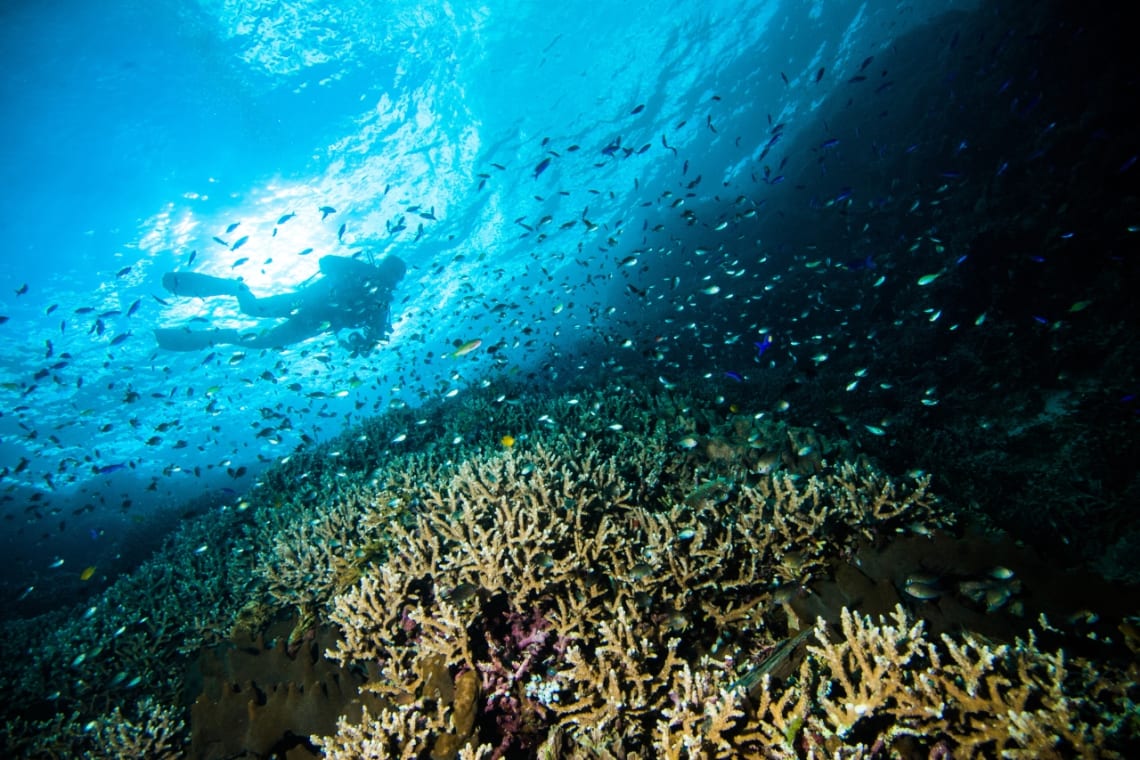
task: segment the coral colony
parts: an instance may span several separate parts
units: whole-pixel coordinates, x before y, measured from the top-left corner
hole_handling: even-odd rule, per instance
[[[394,411],[319,447],[297,453],[265,474],[254,494],[209,518],[187,524],[153,561],[108,588],[79,620],[6,631],[4,656],[22,664],[3,685],[8,700],[51,699],[5,725],[9,756],[140,758],[267,756],[350,758],[621,758],[1124,757],[1136,734],[1135,631],[1125,619],[1111,636],[1095,637],[1088,618],[1053,619],[1032,607],[1034,581],[1016,566],[999,566],[953,523],[930,476],[892,477],[862,456],[777,420],[674,390],[617,385],[575,396],[533,397],[486,389],[449,406]],[[898,547],[944,565],[934,578],[891,558],[892,573],[877,567]],[[956,623],[932,611],[961,609]]]

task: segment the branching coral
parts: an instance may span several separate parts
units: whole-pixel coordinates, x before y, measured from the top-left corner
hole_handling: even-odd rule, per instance
[[[473,670],[481,675],[481,714],[496,727],[497,754],[512,747],[535,747],[556,735],[563,746],[603,747],[617,755],[657,737],[666,755],[673,739],[730,755],[733,736],[744,731],[742,691],[729,671],[716,673],[699,651],[720,648],[729,661],[746,662],[755,650],[779,640],[778,590],[786,583],[807,583],[829,555],[857,540],[861,530],[901,518],[932,521],[935,514],[922,482],[916,489],[900,488],[868,468],[826,469],[804,480],[773,474],[739,487],[735,478],[700,479],[677,452],[644,446],[642,440],[618,437],[605,448],[568,435],[546,435],[528,447],[470,459],[438,486],[426,486],[413,497],[421,506],[414,524],[390,524],[391,553],[332,603],[332,617],[344,635],[329,655],[343,664],[376,663],[378,676],[367,688],[387,695],[404,710],[432,709],[434,674],[443,666],[450,675]],[[872,481],[877,493],[861,501],[851,490]],[[696,694],[717,696],[695,713]],[[396,724],[384,717],[373,728]]]
[[[871,751],[875,745],[890,744],[902,736],[947,743],[958,757],[1057,758],[1075,756],[1088,758],[1117,756],[1107,748],[1106,738],[1116,707],[1103,711],[1098,718],[1092,709],[1109,685],[1096,685],[1097,676],[1085,666],[1066,668],[1064,652],[1041,652],[1032,634],[1012,645],[991,645],[971,634],[941,637],[940,645],[927,639],[922,621],[910,622],[900,606],[889,620],[874,621],[844,609],[841,615],[841,638],[832,641],[822,620],[815,627],[816,645],[811,647],[799,680],[784,693],[813,698],[803,721],[802,743],[818,754],[835,755]],[[763,736],[770,738],[791,729],[785,714],[762,703],[772,714],[759,713]]]
[[[111,713],[92,722],[88,727],[97,736],[97,750],[90,757],[120,760],[173,760],[184,756],[185,743],[182,735],[184,723],[175,709],[161,705],[149,698],[143,698],[136,706],[137,719],[126,718],[119,707],[115,707]]]

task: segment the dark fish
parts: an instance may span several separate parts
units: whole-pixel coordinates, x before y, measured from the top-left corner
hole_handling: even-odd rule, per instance
[[[127,469],[127,464],[115,464],[93,467],[94,474],[104,475]]]
[[[621,146],[621,137],[619,136],[600,151],[606,156],[613,156],[617,150],[619,150]]]
[[[128,309],[126,313],[127,317],[133,316],[138,310],[140,308],[142,299],[140,298],[135,301]]]
[[[786,85],[790,86],[790,83],[785,73],[781,71],[780,75],[782,79],[785,84]]]
[[[866,69],[874,60],[874,56],[870,56],[866,58],[862,62],[859,70],[862,71]]]
[[[20,296],[26,294],[28,291],[28,286],[26,282],[19,288],[15,290],[15,295]]]
[[[734,371],[727,371],[723,374],[728,378],[731,379],[739,383],[744,381],[744,378],[738,373]]]
[[[816,74],[814,80],[815,83],[819,83],[823,77],[825,72],[825,67],[821,67]]]
[[[248,240],[250,236],[243,236],[235,241],[231,247],[231,251],[236,251],[245,244]]]
[[[643,111],[645,107],[644,104],[638,104],[630,113],[630,115],[635,115]]]
[[[0,316],[0,324],[3,324],[9,321],[9,317],[5,316]]]
[[[870,270],[876,267],[875,263],[871,255],[867,255],[865,258],[861,259],[856,258],[848,261],[843,265],[850,271]]]
[[[125,276],[131,272],[132,268],[131,266],[126,266],[119,270],[116,274],[116,278],[121,278]]]
[[[240,225],[240,221],[228,225],[225,231],[226,234],[230,234]]]
[[[232,262],[231,269],[235,268],[249,261],[248,257],[242,257]]]
[[[337,237],[338,241],[342,241],[344,235],[346,230],[346,223],[342,223],[338,230]]]
[[[282,216],[277,220],[277,224],[281,225],[293,218],[294,218],[296,214],[293,211]]]
[[[58,307],[58,304],[52,304],[46,309],[45,314],[45,315],[49,315],[55,311]]]
[[[120,345],[131,336],[130,332],[117,335],[111,340],[110,345],[112,346],[116,346]]]
[[[851,77],[848,81],[848,83],[856,83],[861,82],[866,80],[866,77],[862,75],[858,75]]]
[[[551,163],[551,158],[547,157],[549,158],[545,158],[536,165],[534,171],[534,178],[536,179],[548,168]]]
[[[213,236],[213,240],[217,243],[228,248],[230,244],[218,236]]]
[[[819,148],[823,149],[827,149],[836,146],[840,142],[838,138],[829,138],[820,144]]]
[[[332,214],[336,213],[336,209],[330,206],[321,206],[317,209],[322,213],[321,219],[322,221],[328,216]]]
[[[186,266],[190,266],[193,262],[195,260],[197,251],[193,250],[189,255],[187,262],[186,261]]]

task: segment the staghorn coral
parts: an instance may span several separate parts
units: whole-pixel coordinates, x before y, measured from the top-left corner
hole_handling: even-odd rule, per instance
[[[442,719],[431,716],[441,689],[439,673],[479,672],[484,735],[497,737],[496,756],[512,748],[543,747],[555,736],[565,751],[587,747],[620,755],[657,737],[663,748],[675,740],[712,747],[726,756],[733,751],[731,736],[742,731],[742,692],[727,666],[714,678],[707,653],[720,649],[726,662],[745,662],[780,639],[781,586],[808,583],[830,555],[851,546],[867,531],[882,532],[904,519],[933,523],[937,513],[923,481],[912,488],[899,487],[867,466],[821,467],[819,474],[798,480],[772,473],[741,487],[733,477],[702,478],[683,453],[620,436],[605,446],[570,435],[534,435],[529,447],[468,459],[439,486],[426,486],[412,498],[422,506],[414,524],[389,525],[391,553],[332,603],[331,617],[344,636],[327,655],[342,664],[374,663],[378,676],[364,688],[389,696],[397,710],[424,712],[416,735],[422,749],[432,746]],[[407,730],[411,717],[380,716],[367,730]],[[856,489],[873,483],[875,493],[863,498]]]
[[[869,756],[903,737],[949,745],[956,757],[1060,758],[1065,757],[1117,757],[1107,742],[1115,714],[1127,709],[1127,701],[1087,666],[1066,667],[1064,652],[1041,652],[1032,633],[1010,645],[991,645],[968,633],[955,638],[944,634],[937,643],[926,638],[923,621],[911,622],[900,605],[889,619],[874,620],[842,609],[840,638],[833,642],[821,618],[814,631],[817,644],[809,647],[797,681],[787,684],[776,702],[772,701],[773,682],[765,676],[754,726],[740,740],[759,739],[768,746],[767,757],[794,757],[797,747],[814,756]],[[1093,708],[1106,696],[1113,708],[1098,713]]]
[[[184,723],[174,708],[162,705],[149,697],[138,701],[135,712],[138,717],[133,720],[124,716],[120,707],[116,706],[110,713],[91,722],[87,727],[96,737],[96,750],[84,756],[95,759],[110,758],[117,760],[173,760],[184,756]]]

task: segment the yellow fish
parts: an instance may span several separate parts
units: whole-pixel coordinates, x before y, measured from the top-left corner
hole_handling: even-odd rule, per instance
[[[81,581],[86,581],[90,580],[93,576],[96,570],[96,566],[89,566],[82,571],[79,576]]]
[[[502,445],[507,448],[511,448],[515,442],[515,438],[509,434],[502,436],[501,441]]]
[[[475,340],[468,341],[457,347],[455,351],[444,355],[444,358],[457,358],[465,355],[479,348],[482,343],[481,339],[473,339]]]

